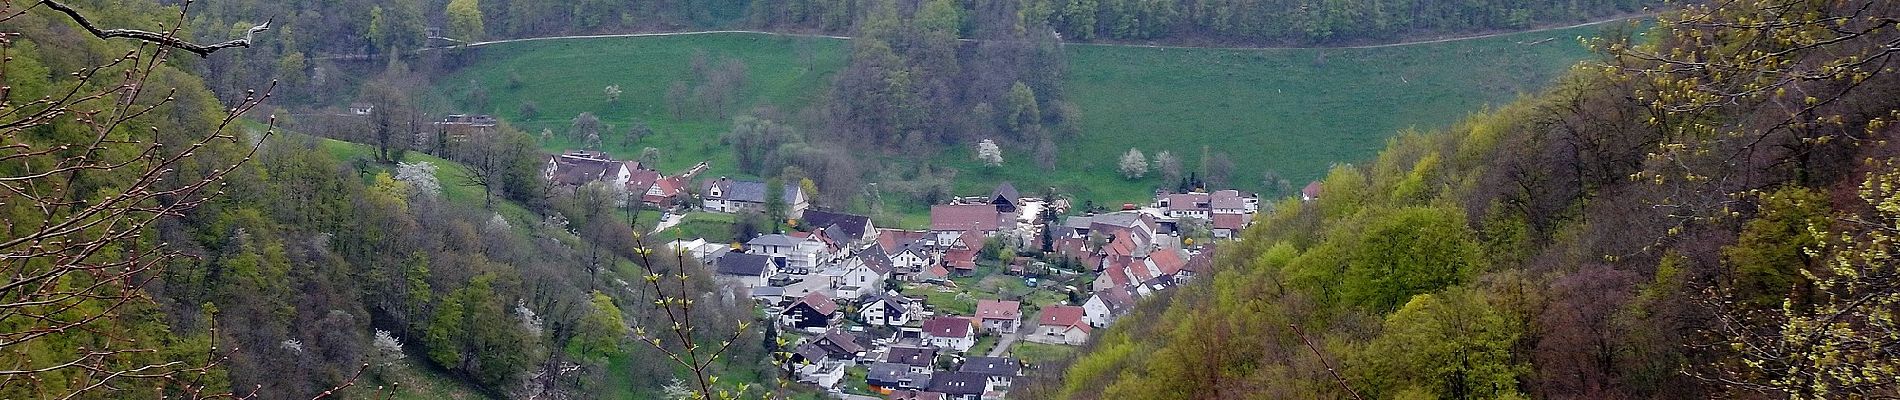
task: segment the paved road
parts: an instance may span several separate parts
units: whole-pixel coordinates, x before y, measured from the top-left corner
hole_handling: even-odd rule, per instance
[[[664,230],[680,223],[683,219],[684,214],[673,214],[669,213],[663,215],[661,221],[657,224],[655,229],[650,234],[657,234]]]
[[[1008,350],[1015,342],[1021,338],[1027,327],[1019,327],[1017,333],[1007,335],[1002,337],[999,342],[986,356],[991,357],[998,357],[1006,354]]]

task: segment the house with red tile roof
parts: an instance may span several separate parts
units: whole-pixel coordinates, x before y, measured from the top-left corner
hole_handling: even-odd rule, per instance
[[[1038,319],[1038,326],[1035,333],[1024,338],[1033,342],[1055,344],[1079,345],[1087,342],[1089,336],[1093,328],[1087,321],[1087,310],[1080,306],[1055,305],[1043,308]]]
[[[924,321],[922,325],[922,337],[926,343],[942,348],[962,352],[969,350],[976,342],[977,323],[970,318],[953,316],[941,316]]]
[[[976,317],[980,322],[981,327],[985,330],[1005,334],[1010,334],[1015,332],[1020,324],[1021,305],[1019,301],[996,300],[983,299],[978,301],[976,309]]]

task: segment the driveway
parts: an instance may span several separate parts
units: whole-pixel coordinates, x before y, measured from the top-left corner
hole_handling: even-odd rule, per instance
[[[1019,327],[1016,333],[1002,336],[998,343],[986,356],[991,357],[998,357],[1008,353],[1009,349],[1015,342],[1021,338],[1025,328]]]
[[[661,221],[657,224],[655,229],[650,234],[657,234],[669,228],[679,224],[683,220],[684,214],[676,214],[668,213],[662,215]]]

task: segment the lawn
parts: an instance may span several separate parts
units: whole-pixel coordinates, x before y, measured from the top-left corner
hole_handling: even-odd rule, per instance
[[[967,315],[973,315],[976,303],[974,296],[968,299],[960,297],[961,291],[951,291],[947,292],[936,290],[934,286],[906,284],[902,288],[901,292],[904,296],[916,298],[921,297],[927,306],[939,314]]]
[[[978,166],[969,149],[912,149],[914,154],[937,154],[932,165],[961,169],[956,189],[959,194],[984,194],[1003,180],[1035,193],[1048,186],[1100,204],[1146,201],[1161,179],[1126,180],[1114,171],[1117,158],[1133,146],[1151,156],[1163,149],[1175,153],[1189,171],[1199,170],[1202,148],[1228,153],[1236,166],[1231,180],[1243,189],[1263,190],[1262,172],[1276,171],[1296,188],[1323,175],[1330,164],[1368,161],[1393,133],[1410,128],[1427,130],[1444,127],[1479,110],[1543,88],[1574,64],[1591,56],[1575,39],[1600,32],[1596,26],[1480,39],[1371,49],[1296,49],[1220,50],[1068,45],[1065,98],[1081,109],[1081,136],[1061,142],[1056,172],[1035,168],[1029,149],[1007,145],[1003,167]],[[644,146],[661,149],[663,169],[674,171],[705,159],[713,164],[708,176],[736,175],[731,152],[718,140],[731,120],[706,113],[675,118],[667,108],[666,91],[673,82],[691,80],[693,55],[703,52],[715,65],[727,58],[744,61],[748,78],[731,111],[771,105],[788,116],[823,99],[832,76],[846,64],[846,41],[733,33],[662,37],[578,39],[504,44],[480,48],[465,68],[439,79],[438,97],[460,103],[465,111],[490,111],[531,133],[547,128],[558,134],[541,145],[547,151],[577,148],[581,139],[566,134],[573,116],[592,111],[613,128],[603,137],[603,149],[618,158],[634,158]],[[879,222],[920,227],[927,209],[887,203]],[[638,121],[657,132],[634,143],[624,141],[621,134]],[[467,101],[475,87],[487,93],[485,110]],[[603,88],[619,84],[624,93],[618,101],[609,101]],[[535,102],[540,115],[529,117],[519,111],[523,102]]]
[[[1061,143],[1056,172],[1035,169],[1029,148],[1006,148],[1004,167],[993,169],[978,166],[968,150],[946,151],[940,162],[961,168],[959,193],[985,193],[998,181],[1014,181],[1019,188],[1053,187],[1099,204],[1145,201],[1160,182],[1155,173],[1135,182],[1121,178],[1115,171],[1118,160],[1131,146],[1151,157],[1164,150],[1174,153],[1189,171],[1198,171],[1203,147],[1229,154],[1236,167],[1230,180],[1244,189],[1263,190],[1262,173],[1271,170],[1283,175],[1296,188],[1322,176],[1330,164],[1368,161],[1393,133],[1409,128],[1427,130],[1445,127],[1490,104],[1500,104],[1545,87],[1575,63],[1591,56],[1574,38],[1597,34],[1598,28],[1588,27],[1465,41],[1371,49],[1214,50],[1088,46],[1067,46],[1066,98],[1082,110],[1081,138]],[[1536,45],[1519,44],[1555,37]]]
[[[730,127],[730,114],[723,118],[711,112],[689,112],[677,119],[670,111],[665,96],[673,82],[687,82],[690,91],[694,77],[692,65],[696,54],[703,54],[714,68],[729,59],[744,63],[747,78],[729,108],[734,114],[758,106],[774,106],[790,112],[818,100],[827,89],[830,76],[845,65],[845,41],[750,34],[707,34],[690,36],[561,40],[500,44],[475,49],[472,64],[438,81],[438,95],[458,104],[464,112],[492,113],[531,134],[549,128],[558,135],[540,145],[549,152],[581,147],[581,138],[567,135],[574,117],[583,112],[592,112],[611,128],[602,134],[602,149],[618,159],[635,159],[646,146],[661,150],[661,170],[674,173],[701,161],[711,160],[708,176],[735,175],[733,156],[718,139]],[[655,133],[631,144],[622,135],[637,123],[646,123]],[[487,107],[468,101],[476,87],[487,93]],[[617,84],[623,92],[618,101],[609,101],[604,88]],[[536,105],[538,116],[523,115],[521,105],[527,101]]]
[[[698,212],[686,214],[679,225],[671,227],[653,236],[660,242],[669,242],[677,239],[690,240],[697,238],[704,238],[709,242],[715,243],[728,242],[733,239],[732,226],[735,222],[735,216],[731,214]]]
[[[1009,354],[1013,357],[1024,362],[1034,365],[1057,361],[1070,357],[1075,354],[1078,348],[1074,346],[1046,344],[1023,341],[1018,341],[1012,345]]]

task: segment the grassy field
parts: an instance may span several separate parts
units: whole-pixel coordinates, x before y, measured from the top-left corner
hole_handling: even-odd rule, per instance
[[[967,171],[959,183],[963,192],[985,192],[995,181],[1012,180],[1022,189],[1053,185],[1081,198],[1109,204],[1147,199],[1153,187],[1164,185],[1154,174],[1133,182],[1120,177],[1115,169],[1120,156],[1132,147],[1151,157],[1164,150],[1174,153],[1189,171],[1198,171],[1203,146],[1215,152],[1228,152],[1236,167],[1231,181],[1246,189],[1263,190],[1262,172],[1276,171],[1298,187],[1321,176],[1332,164],[1368,161],[1392,134],[1410,127],[1427,130],[1445,127],[1490,104],[1499,104],[1541,89],[1589,53],[1574,38],[1597,34],[1597,28],[1588,27],[1464,41],[1370,49],[1214,50],[1087,46],[1069,46],[1066,97],[1082,110],[1082,137],[1062,144],[1055,174],[1035,169],[1028,149],[1006,152],[1007,165],[993,171],[967,160],[971,151],[948,152],[947,160]]]
[[[1369,49],[1294,49],[1226,50],[1069,45],[1066,98],[1082,109],[1081,137],[1060,143],[1059,166],[1053,173],[1035,168],[1028,148],[1006,148],[1003,167],[985,168],[974,162],[971,149],[917,149],[916,154],[939,154],[933,164],[961,169],[956,188],[961,194],[984,194],[1003,180],[1032,193],[1051,186],[1102,205],[1143,200],[1162,182],[1154,175],[1131,182],[1114,171],[1119,156],[1133,146],[1152,156],[1163,149],[1177,154],[1189,171],[1198,171],[1203,147],[1229,154],[1236,166],[1231,181],[1244,189],[1265,190],[1261,173],[1274,170],[1297,187],[1320,176],[1333,163],[1368,161],[1392,134],[1407,128],[1426,130],[1443,127],[1486,107],[1541,89],[1589,53],[1574,39],[1598,33],[1595,26],[1470,40]],[[846,41],[736,33],[661,37],[584,39],[503,44],[482,48],[469,66],[440,80],[440,95],[461,102],[477,86],[487,93],[489,110],[529,132],[551,129],[556,135],[541,145],[550,151],[579,147],[580,139],[566,134],[574,115],[592,111],[613,127],[603,138],[603,149],[617,157],[633,159],[644,146],[661,149],[664,168],[679,169],[702,160],[712,161],[712,175],[734,175],[731,152],[717,139],[730,125],[729,119],[703,113],[676,118],[667,111],[665,91],[675,81],[691,81],[694,54],[703,54],[716,65],[728,58],[745,62],[748,80],[732,111],[770,105],[789,115],[822,100],[832,75],[846,64]],[[648,123],[657,133],[632,144],[620,136],[636,122]],[[618,102],[609,102],[602,88],[619,84],[625,93]],[[536,103],[540,115],[531,119],[519,112],[523,102]],[[885,209],[922,214],[924,209],[887,205]],[[920,218],[894,218],[911,226],[924,220]]]
[[[747,34],[712,34],[668,37],[564,40],[501,44],[479,48],[473,64],[439,80],[439,94],[463,106],[465,111],[493,113],[526,132],[537,133],[548,128],[557,134],[541,146],[548,151],[581,148],[581,138],[568,135],[572,119],[584,111],[596,114],[609,128],[602,135],[602,149],[617,158],[634,160],[645,146],[662,149],[662,166],[667,173],[682,170],[702,160],[711,160],[711,175],[735,175],[732,153],[719,143],[719,136],[728,130],[731,120],[709,112],[689,112],[676,119],[665,102],[668,89],[675,81],[694,86],[693,58],[701,53],[714,68],[729,59],[744,63],[748,77],[729,109],[735,114],[759,106],[773,106],[791,112],[818,100],[827,88],[832,74],[844,66],[846,49],[844,41]],[[636,143],[625,142],[623,134],[637,123],[647,124],[655,133]],[[488,108],[476,110],[468,95],[477,88],[487,93]],[[610,101],[603,89],[617,84],[623,92],[618,101]],[[535,103],[539,116],[522,115],[522,103]]]

